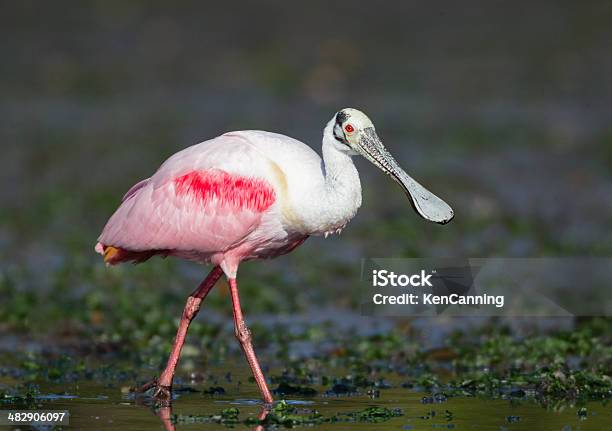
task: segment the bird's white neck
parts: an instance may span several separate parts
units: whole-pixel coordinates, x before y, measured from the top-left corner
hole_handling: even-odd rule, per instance
[[[362,199],[361,192],[361,186],[359,176],[350,154],[337,148],[337,144],[333,135],[334,119],[325,128],[323,136],[322,151],[323,157],[321,169],[323,178],[313,190],[309,200],[315,201],[316,205],[309,205],[302,213],[310,234],[317,235],[333,233],[341,229],[353,218],[361,204]]]

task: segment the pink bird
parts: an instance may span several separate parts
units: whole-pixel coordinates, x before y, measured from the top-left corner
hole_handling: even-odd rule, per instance
[[[354,216],[362,203],[360,179],[351,156],[362,155],[399,183],[419,215],[428,220],[444,224],[453,218],[453,210],[443,201],[428,191],[403,171],[381,142],[370,119],[363,112],[348,108],[337,112],[324,128],[322,144],[322,158],[306,144],[287,136],[263,131],[241,131],[231,132],[187,148],[171,156],[151,177],[136,184],[125,194],[119,207],[106,224],[95,247],[108,266],[129,261],[140,263],[156,255],[179,257],[214,266],[207,277],[188,297],[167,366],[158,378],[141,389],[155,388],[153,397],[169,401],[174,373],[190,323],[199,311],[201,303],[223,273],[228,281],[233,307],[235,333],[248,362],[265,403],[272,403],[273,399],[252,346],[251,335],[242,314],[236,277],[240,263],[247,260],[271,258],[288,253],[304,242],[309,236],[339,233]]]

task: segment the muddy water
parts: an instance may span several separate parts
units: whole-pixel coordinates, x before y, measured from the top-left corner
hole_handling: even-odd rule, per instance
[[[324,395],[324,388],[315,386],[320,395],[313,397],[282,397],[297,410],[298,415],[306,417],[316,410],[325,418],[338,417],[340,421],[332,423],[323,423],[307,426],[323,430],[363,430],[367,429],[410,430],[450,429],[463,430],[604,430],[611,423],[612,409],[604,404],[593,402],[585,404],[586,413],[579,414],[579,406],[565,405],[546,408],[532,400],[515,401],[466,397],[457,397],[431,402],[431,394],[402,388],[398,382],[389,381],[393,388],[381,390],[378,398],[372,398],[364,393],[346,396]],[[249,382],[246,374],[233,376],[232,383],[223,379],[227,369],[211,371],[210,375],[219,376],[217,381],[177,386],[171,410],[154,409],[148,397],[137,397],[126,391],[131,382],[106,384],[90,381],[59,385],[41,384],[37,409],[69,410],[71,416],[69,429],[164,430],[227,429],[228,425],[210,422],[207,418],[231,407],[239,408],[239,423],[233,426],[238,429],[251,429],[242,421],[258,417],[262,410],[254,384]],[[391,410],[401,409],[402,415],[382,422],[374,423],[350,420],[347,414],[362,411],[370,406],[385,407]],[[202,393],[215,383],[224,387],[226,393],[218,397]],[[162,416],[173,418],[164,423]],[[7,409],[13,406],[2,406]],[[3,429],[19,429],[7,427]]]

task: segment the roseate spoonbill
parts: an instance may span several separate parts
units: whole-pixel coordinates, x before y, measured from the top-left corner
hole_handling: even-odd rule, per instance
[[[227,277],[232,301],[236,336],[246,357],[265,402],[270,404],[273,399],[251,343],[251,335],[242,314],[236,277],[241,261],[276,257],[290,252],[312,235],[339,233],[356,213],[362,202],[360,180],[351,156],[362,155],[399,183],[420,216],[434,222],[445,224],[453,218],[453,210],[442,200],[428,191],[403,171],[381,142],[370,119],[359,110],[347,108],[336,113],[323,130],[322,158],[308,146],[290,137],[263,131],[241,131],[231,132],[187,148],[171,156],[151,177],[136,184],[125,194],[119,207],[106,224],[94,250],[103,255],[107,266],[129,261],[140,263],[156,255],[179,257],[214,266],[211,272],[187,299],[167,366],[158,379],[144,386],[143,390],[154,387],[154,398],[170,399],[173,376],[190,322],[198,313],[201,303],[223,273]]]

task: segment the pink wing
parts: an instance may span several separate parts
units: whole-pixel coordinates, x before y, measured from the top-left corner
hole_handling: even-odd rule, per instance
[[[256,172],[258,154],[254,153],[252,148],[243,142],[221,137],[189,148],[171,157],[154,176],[135,185],[125,195],[122,203],[108,222],[98,240],[97,250],[103,252],[105,248],[111,246],[127,252],[170,251],[194,252],[203,255],[226,251],[241,242],[260,223],[262,215],[277,200],[273,186],[261,176],[244,176],[237,167],[245,166]],[[140,259],[125,253],[127,257],[118,260]]]

